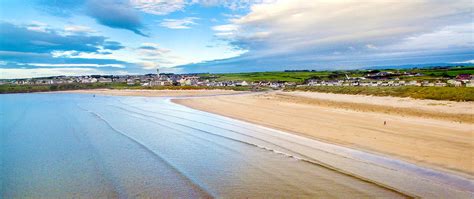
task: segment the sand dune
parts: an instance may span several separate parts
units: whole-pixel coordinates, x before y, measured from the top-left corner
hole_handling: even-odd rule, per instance
[[[455,102],[424,100],[416,100],[404,98],[380,97],[294,92],[295,93],[278,92],[255,95],[223,96],[208,98],[184,99],[174,99],[175,102],[194,108],[290,132],[302,135],[326,142],[332,143],[374,153],[386,155],[427,167],[450,172],[473,179],[474,171],[474,143],[473,102]]]

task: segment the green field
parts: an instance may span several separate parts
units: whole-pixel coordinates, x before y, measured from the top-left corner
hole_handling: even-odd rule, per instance
[[[396,87],[360,87],[338,86],[318,86],[316,87],[302,87],[286,88],[285,91],[303,91],[322,92],[326,93],[349,94],[356,94],[367,95],[382,96],[409,97],[417,99],[449,100],[454,101],[474,101],[474,88],[470,87],[416,87],[412,86]]]
[[[0,93],[19,93],[40,92],[54,91],[67,90],[88,89],[106,88],[112,86],[109,84],[100,83],[92,84],[83,84],[75,83],[77,84],[73,84],[51,85],[12,85],[10,84],[0,85]]]
[[[262,72],[240,73],[216,74],[200,74],[201,78],[217,81],[245,81],[249,82],[262,81],[273,81],[302,83],[306,80],[311,79],[329,80],[334,79],[344,79],[346,74],[350,77],[362,77],[371,72],[402,72],[421,73],[423,76],[400,76],[400,79],[407,80],[426,80],[433,81],[442,78],[454,78],[460,74],[474,74],[474,66],[464,66],[460,67],[455,67],[440,69],[429,68],[415,69],[392,69],[370,70],[327,71],[296,72]]]
[[[292,82],[303,83],[306,79],[315,78],[328,78],[330,74],[335,73],[328,71],[319,71],[315,72],[263,72],[241,73],[217,74],[204,74],[200,77],[206,79],[211,79],[217,81],[245,81],[249,82],[262,81],[275,81]]]

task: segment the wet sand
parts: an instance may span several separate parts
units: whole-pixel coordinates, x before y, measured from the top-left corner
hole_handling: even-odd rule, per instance
[[[61,91],[57,93],[69,93],[92,94],[104,95],[123,96],[134,96],[157,97],[174,97],[195,96],[204,96],[223,95],[232,94],[245,93],[244,91],[222,90],[163,90],[141,90],[135,89],[131,90],[127,89],[91,89],[87,90],[81,90]]]
[[[416,100],[404,98],[363,96],[296,92],[277,92],[256,95],[222,96],[209,98],[177,99],[172,101],[193,108],[219,114],[229,117],[301,135],[325,142],[391,157],[423,166],[465,177],[472,180],[474,173],[474,143],[473,102],[456,102],[425,100]]]
[[[373,183],[408,196],[434,198],[472,198],[474,194],[473,159],[473,125],[472,102],[458,102],[427,100],[417,100],[405,98],[296,92],[245,93],[238,92],[222,93],[211,93],[204,90],[198,95],[178,95],[173,91],[150,96],[197,96],[193,98],[176,98],[171,101],[193,108],[257,124],[247,133],[249,137],[257,137],[258,147],[278,154],[282,151],[299,160],[306,161]],[[114,93],[108,91],[96,94],[113,95],[126,95],[131,94],[142,97],[146,92],[135,92],[131,91]],[[274,132],[261,137],[258,124],[271,128],[267,129]],[[197,121],[207,118],[207,114],[202,114]],[[187,116],[180,119],[189,120]],[[197,122],[199,127],[202,122]]]
[[[170,102],[168,98],[142,97],[93,96],[80,94],[37,93],[25,94],[0,95],[3,106],[0,115],[9,115],[0,125],[0,158],[3,162],[0,171],[0,198],[406,198],[412,196],[319,164],[319,160],[336,162],[340,165],[364,166],[364,170],[389,176],[393,172],[358,160],[357,153],[340,149],[303,137],[192,109]],[[448,198],[448,197],[467,198],[469,193],[438,185],[434,191],[416,193],[417,196]],[[409,178],[404,184],[417,188],[419,184]]]

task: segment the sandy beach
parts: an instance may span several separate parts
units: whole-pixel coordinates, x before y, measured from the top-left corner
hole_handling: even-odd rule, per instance
[[[222,90],[164,90],[141,90],[135,89],[131,90],[105,89],[92,89],[88,90],[79,90],[61,91],[58,92],[62,93],[70,93],[93,94],[105,95],[122,96],[135,96],[158,97],[174,97],[195,96],[205,96],[222,95],[233,94],[244,93],[244,91]]]
[[[208,98],[182,99],[174,99],[173,101],[192,108],[210,112],[301,135],[325,142],[383,155],[406,161],[430,168],[445,171],[473,179],[474,171],[474,146],[473,103],[429,100],[417,100],[405,98],[364,96],[297,92],[275,92],[251,95],[223,96]]]

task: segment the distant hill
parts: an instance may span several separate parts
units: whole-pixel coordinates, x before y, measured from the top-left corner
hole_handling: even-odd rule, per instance
[[[372,70],[377,69],[402,69],[421,68],[439,67],[454,66],[474,66],[474,63],[428,63],[424,64],[414,64],[396,65],[391,66],[387,65],[383,66],[377,66],[365,67],[362,69],[368,69]]]

